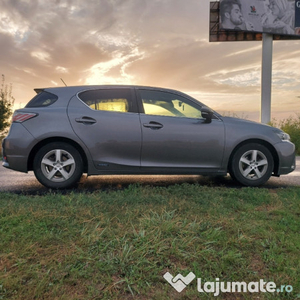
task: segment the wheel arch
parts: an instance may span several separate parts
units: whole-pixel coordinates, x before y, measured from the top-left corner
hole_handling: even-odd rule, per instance
[[[276,150],[273,145],[268,142],[264,140],[258,139],[249,139],[244,141],[243,141],[237,145],[235,147],[231,153],[231,154],[228,161],[227,170],[230,170],[233,157],[237,150],[242,146],[252,143],[257,143],[262,145],[266,147],[271,153],[273,157],[274,163],[274,167],[273,171],[276,176],[278,174],[279,166],[279,158]]]
[[[67,143],[71,145],[76,149],[78,150],[82,158],[84,167],[83,173],[88,173],[88,160],[84,150],[83,149],[78,143],[68,138],[60,137],[52,137],[43,140],[36,144],[30,152],[27,164],[27,169],[29,170],[33,170],[33,161],[36,154],[40,148],[52,142],[62,142]]]

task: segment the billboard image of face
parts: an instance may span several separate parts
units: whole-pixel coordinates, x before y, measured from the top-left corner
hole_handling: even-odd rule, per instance
[[[300,35],[300,0],[224,0],[220,0],[220,29],[237,30],[259,32],[263,32],[282,35]]]

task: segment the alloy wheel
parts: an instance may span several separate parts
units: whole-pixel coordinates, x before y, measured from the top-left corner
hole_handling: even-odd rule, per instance
[[[239,161],[239,168],[241,175],[250,180],[256,180],[262,178],[266,173],[268,169],[268,160],[266,156],[261,151],[257,150],[249,150],[242,155]]]
[[[68,151],[61,149],[54,149],[45,154],[41,162],[41,170],[44,176],[49,180],[55,182],[62,182],[68,180],[74,173],[76,166],[75,161],[73,157]]]

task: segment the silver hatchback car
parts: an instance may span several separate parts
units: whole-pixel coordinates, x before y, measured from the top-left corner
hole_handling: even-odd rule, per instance
[[[228,173],[243,186],[258,186],[264,184],[272,175],[278,176],[292,172],[295,168],[295,145],[290,142],[288,134],[270,126],[230,117],[224,117],[186,94],[173,90],[159,88],[136,86],[78,86],[54,88],[36,89],[37,94],[24,108],[15,111],[9,134],[3,141],[3,166],[17,171],[26,172],[32,170],[41,184],[53,189],[68,188],[75,185],[84,172],[90,175],[117,174],[179,174],[224,175]]]

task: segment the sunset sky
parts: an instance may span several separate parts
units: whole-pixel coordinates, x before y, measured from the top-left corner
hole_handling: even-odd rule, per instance
[[[62,86],[61,77],[69,85],[102,84],[128,84],[147,85],[173,88],[187,93],[219,112],[237,112],[238,115],[259,121],[261,62],[262,42],[241,42],[209,43],[209,0],[39,0],[0,0],[1,7],[0,14],[0,72],[5,75],[6,83],[12,83],[17,108],[24,106],[34,95],[34,88]],[[298,41],[274,41],[273,65],[272,116],[278,119],[293,116],[300,112],[300,40]]]

